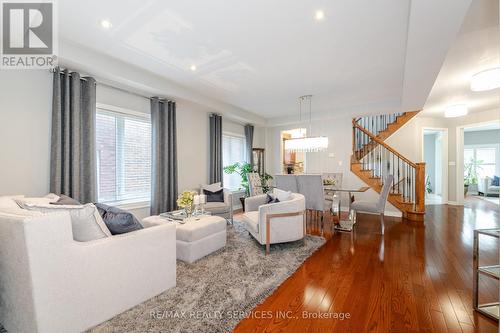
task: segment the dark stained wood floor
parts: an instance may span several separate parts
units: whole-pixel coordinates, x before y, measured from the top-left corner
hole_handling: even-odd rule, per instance
[[[483,200],[473,199],[466,202],[465,207],[443,205],[427,206],[425,225],[414,224],[395,218],[386,217],[386,229],[384,237],[379,232],[379,217],[358,214],[358,222],[354,233],[325,233],[328,242],[311,257],[269,297],[253,311],[256,318],[244,319],[235,329],[236,333],[259,332],[498,332],[498,323],[474,312],[472,308],[472,250],[473,230],[477,228],[491,228],[500,226],[499,208]],[[497,240],[485,240],[480,255],[485,259],[481,264],[493,264],[499,261]],[[498,283],[483,277],[480,281],[481,299],[492,301],[499,296]],[[350,313],[350,319],[341,320],[334,318],[319,319],[303,318],[303,311],[310,313]],[[307,223],[309,233],[318,233],[317,222],[313,221]],[[281,311],[279,317],[276,311]]]

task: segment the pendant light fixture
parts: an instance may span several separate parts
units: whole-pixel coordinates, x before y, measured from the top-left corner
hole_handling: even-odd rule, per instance
[[[296,138],[290,139],[285,140],[284,145],[285,150],[291,152],[318,152],[326,150],[328,147],[328,137],[320,136],[309,136],[305,136],[300,138]],[[299,121],[302,122],[302,108],[303,104],[307,105],[308,103],[309,109],[309,133],[312,134],[312,95],[306,95],[299,97]]]

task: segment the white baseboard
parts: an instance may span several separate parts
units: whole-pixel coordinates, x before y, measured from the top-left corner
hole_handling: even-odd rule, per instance
[[[399,211],[385,210],[384,213],[385,216],[396,217],[402,217],[402,212]],[[348,210],[348,207],[346,206],[341,206],[341,210],[345,212],[349,211]],[[377,215],[379,214],[373,213],[372,213],[366,212],[366,214]],[[365,213],[364,211],[363,213]]]
[[[461,204],[456,201],[448,201],[447,204],[450,205],[459,206],[463,206],[463,204]]]

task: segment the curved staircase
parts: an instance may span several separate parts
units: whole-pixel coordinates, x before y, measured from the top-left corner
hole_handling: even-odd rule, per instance
[[[357,118],[353,119],[353,142],[351,162],[351,171],[355,174],[374,190],[380,193],[385,178],[389,174],[394,175],[394,182],[388,200],[393,205],[403,213],[403,218],[413,221],[423,221],[425,213],[425,163],[416,163],[411,161],[384,141],[417,115],[419,111],[398,113]]]

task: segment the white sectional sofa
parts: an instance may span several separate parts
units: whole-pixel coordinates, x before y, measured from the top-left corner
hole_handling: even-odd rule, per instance
[[[0,321],[9,333],[80,332],[92,327],[176,285],[176,230],[174,225],[168,224],[157,225],[125,234],[86,242],[73,241],[71,221],[68,213],[36,214],[31,212],[29,217],[0,211]]]

